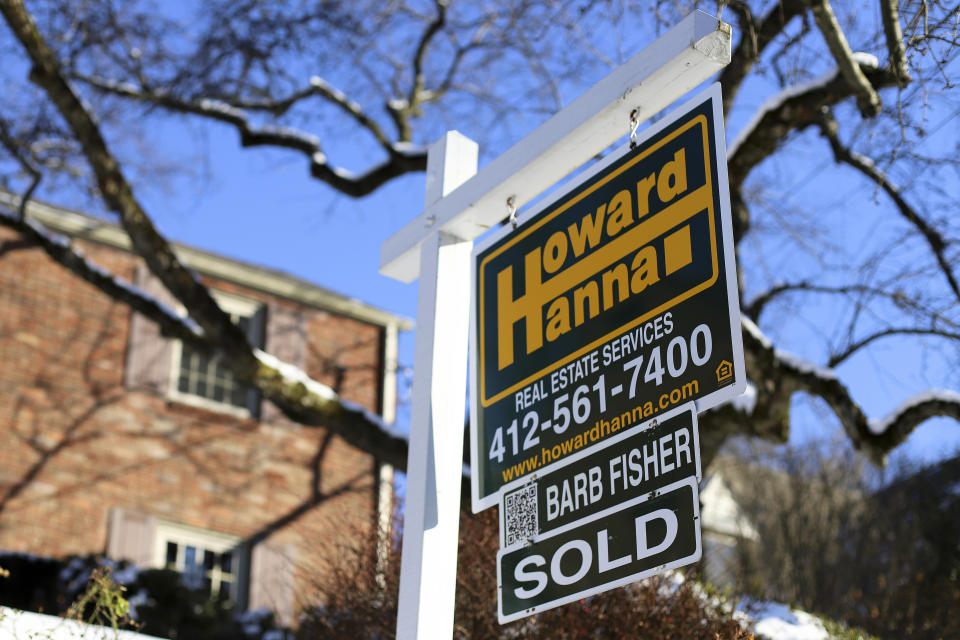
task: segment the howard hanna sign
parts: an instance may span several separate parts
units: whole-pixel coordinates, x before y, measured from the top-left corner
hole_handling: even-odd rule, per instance
[[[473,506],[476,511],[496,503],[498,488],[543,466],[677,406],[696,400],[700,411],[741,393],[744,385],[742,353],[719,89],[716,85],[646,131],[635,146],[622,148],[587,172],[586,177],[524,217],[517,230],[508,226],[474,249],[471,413]]]

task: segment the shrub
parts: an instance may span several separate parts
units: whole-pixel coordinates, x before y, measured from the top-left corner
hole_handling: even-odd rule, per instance
[[[738,640],[751,638],[720,600],[706,596],[696,584],[682,580],[675,574],[653,578],[503,626],[497,623],[496,578],[496,555],[499,543],[496,510],[489,510],[480,514],[462,516],[455,607],[454,638],[465,640],[496,638],[570,640],[578,638],[617,639],[632,637],[667,638],[674,640]],[[323,604],[309,608],[298,633],[300,639],[339,637],[385,640],[395,637],[400,556],[399,540],[395,542],[386,562],[377,562],[374,542],[368,539],[341,550],[336,564],[330,567],[330,579],[326,588],[318,588],[317,596]]]

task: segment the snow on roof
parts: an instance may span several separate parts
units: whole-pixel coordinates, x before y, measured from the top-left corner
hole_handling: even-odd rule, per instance
[[[87,259],[82,250],[73,247],[73,252],[78,256],[88,270],[98,274],[102,277],[112,281],[118,288],[123,289],[138,298],[152,302],[163,313],[173,322],[181,324],[188,330],[201,337],[203,332],[199,325],[191,318],[179,314],[168,305],[148,293],[143,289],[119,277]],[[53,244],[68,248],[70,244],[67,238],[60,234],[51,232],[30,218],[25,218],[23,222],[39,235],[43,237]],[[11,217],[4,209],[0,208],[0,216]]]
[[[154,636],[150,636],[126,630],[115,631],[111,628],[88,624],[54,616],[19,610],[0,606],[0,640],[151,640],[159,640]]]
[[[727,149],[728,158],[733,157],[739,147],[756,127],[767,113],[780,107],[783,103],[792,98],[817,88],[825,86],[839,74],[839,67],[803,82],[785,88],[768,98],[756,111],[747,124],[738,133]],[[852,56],[856,62],[863,66],[878,68],[879,62],[876,56],[862,52],[855,52]]]
[[[882,434],[907,411],[916,406],[923,403],[933,401],[939,401],[960,404],[960,393],[949,390],[932,389],[917,394],[908,398],[889,414],[883,418],[879,419],[871,419],[868,424],[870,431],[874,434]]]
[[[280,271],[226,257],[177,243],[172,243],[173,248],[184,265],[196,272],[221,280],[225,280],[382,326],[394,326],[401,330],[410,330],[413,325],[413,320],[374,307],[355,298],[338,293],[316,284]],[[63,236],[87,240],[132,252],[130,240],[126,233],[115,223],[31,199],[27,206],[28,221],[36,220],[49,230],[54,241],[62,244],[67,241]],[[0,214],[16,218],[19,205],[19,197],[0,188]]]

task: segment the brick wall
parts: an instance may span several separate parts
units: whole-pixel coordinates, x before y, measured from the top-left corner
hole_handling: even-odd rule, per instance
[[[38,249],[21,245],[13,232],[0,231],[0,548],[53,556],[105,551],[111,507],[133,509],[175,522],[250,539],[262,537],[295,553],[298,600],[309,599],[311,583],[322,578],[327,557],[356,530],[367,530],[375,518],[375,475],[371,458],[323,431],[291,424],[270,406],[261,411],[262,421],[232,417],[169,401],[165,395],[171,348],[150,324],[53,263]],[[214,288],[263,302],[267,309],[266,349],[306,369],[311,376],[339,389],[343,396],[377,412],[381,396],[382,330],[376,326],[227,283],[207,281]],[[130,254],[104,246],[89,244],[81,246],[91,260],[163,297],[163,291]]]

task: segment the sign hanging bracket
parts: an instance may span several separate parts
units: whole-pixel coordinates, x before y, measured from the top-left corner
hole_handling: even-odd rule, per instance
[[[507,198],[506,203],[508,213],[509,221],[511,225],[514,230],[518,227],[518,222],[516,216],[516,197],[512,195]]]

